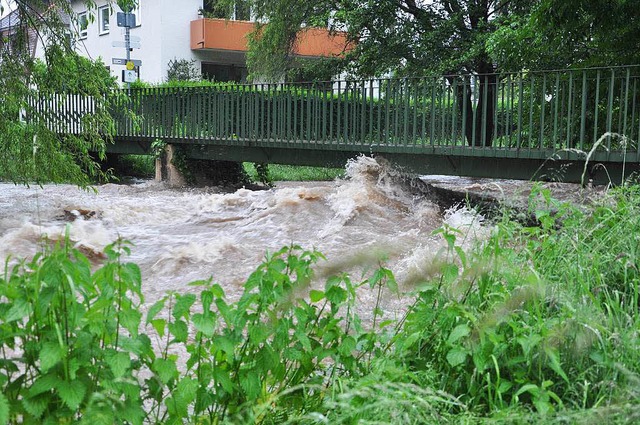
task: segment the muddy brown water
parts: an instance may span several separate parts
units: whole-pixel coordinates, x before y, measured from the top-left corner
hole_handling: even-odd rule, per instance
[[[348,271],[356,281],[382,264],[393,270],[405,292],[415,288],[405,282],[416,280],[442,253],[444,242],[432,232],[445,223],[462,231],[464,243],[468,246],[476,239],[486,237],[491,227],[483,224],[483,218],[465,208],[454,208],[444,213],[430,199],[410,191],[390,178],[385,168],[369,158],[361,158],[347,164],[347,178],[330,182],[279,182],[274,189],[261,191],[239,190],[233,193],[223,193],[216,189],[170,189],[160,183],[149,181],[126,185],[109,184],[96,187],[97,191],[85,191],[69,185],[49,185],[31,188],[0,183],[0,258],[29,258],[41,248],[43,235],[54,240],[61,239],[68,224],[71,241],[98,262],[101,250],[120,236],[134,244],[129,259],[141,266],[145,304],[150,305],[169,291],[196,292],[197,288],[188,286],[189,282],[210,277],[222,286],[230,299],[237,299],[242,291],[243,283],[264,257],[266,251],[274,251],[293,243],[320,250],[328,259],[319,266],[317,286],[330,271]],[[389,316],[398,315],[405,303],[401,298],[387,293],[383,299],[383,308]],[[365,320],[375,302],[375,293],[363,290],[358,307]],[[446,179],[441,183],[458,187],[478,185],[477,180]],[[499,184],[486,184],[495,189]]]

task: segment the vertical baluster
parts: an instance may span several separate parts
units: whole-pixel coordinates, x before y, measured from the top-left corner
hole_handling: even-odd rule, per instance
[[[432,148],[436,142],[435,140],[436,124],[436,80],[435,76],[431,80],[431,100],[430,111],[431,115],[430,124],[430,141]]]
[[[450,136],[452,145],[457,146],[458,144],[457,120],[458,116],[458,109],[459,103],[457,95],[457,89],[458,81],[454,78],[452,84],[448,88],[451,94],[452,103],[451,106],[451,117],[452,115],[451,124],[451,129]]]
[[[571,140],[572,132],[573,98],[574,93],[573,88],[573,72],[569,70],[569,84],[568,95],[567,118],[567,123],[566,148],[574,148],[573,144]]]
[[[403,142],[404,146],[407,146],[409,142],[409,123],[411,103],[411,83],[410,79],[406,78],[403,85],[403,94],[405,98],[402,103],[404,108],[403,118],[404,122],[403,133]]]
[[[462,134],[463,146],[467,146],[468,142],[466,133],[467,129],[467,120],[468,96],[469,84],[467,84],[467,76],[461,76],[462,80],[463,88],[463,98],[462,121]]]
[[[627,68],[626,72],[624,96],[624,113],[623,118],[622,135],[626,137],[627,135],[627,127],[628,109],[629,103],[628,101],[629,97],[630,75],[630,68]]]
[[[611,72],[608,101],[607,112],[607,124],[606,122],[607,127],[606,131],[611,134],[612,128],[613,102],[614,97],[615,83],[615,69],[611,68]],[[607,136],[607,149],[610,150],[611,142],[611,136]]]
[[[334,141],[333,122],[334,124],[334,110],[335,96],[333,92],[334,90],[334,84],[332,84],[331,87],[329,103],[329,137],[332,145]],[[337,136],[335,139],[337,140]],[[338,84],[339,86],[339,81]]]
[[[492,79],[495,86],[493,90],[494,95],[491,100],[493,105],[492,109],[493,111],[493,131],[492,144],[495,155],[498,136],[498,116],[499,112],[498,103],[500,76],[496,74]]]
[[[636,116],[636,104],[637,82],[637,77],[633,76],[633,88],[631,97],[632,101],[632,113],[631,118],[629,139],[634,140],[635,140],[635,132],[634,134],[635,127],[634,122],[635,124]]]
[[[392,79],[386,79],[385,90],[385,135],[384,139],[386,145],[390,144],[391,140],[391,132],[390,111],[391,83]]]
[[[541,107],[540,122],[539,145],[539,149],[543,149],[544,135],[545,118],[546,96],[547,74],[543,73],[543,78],[541,98]]]
[[[472,115],[472,151],[475,151],[476,147],[477,139],[477,115],[479,103],[478,101],[479,95],[478,96],[479,90],[478,78],[476,75],[472,75],[471,78],[473,83],[472,86],[472,94],[473,92],[472,100],[472,104],[475,103],[475,107],[473,108]]]
[[[587,89],[587,74],[586,70],[583,70],[583,73],[581,106],[580,131],[579,149],[584,151],[584,142],[586,130],[586,112],[588,92]]]
[[[535,85],[535,75],[533,72],[530,76],[530,85],[529,96],[530,100],[529,105],[529,113],[528,136],[528,149],[530,152],[533,148],[532,139],[533,135],[534,123],[533,117],[534,111]]]
[[[482,97],[482,107],[481,142],[481,146],[483,147],[487,146],[487,121],[488,115],[487,117],[488,93],[488,83],[489,75],[485,73],[484,77],[484,84],[482,84],[481,90],[483,90]]]
[[[369,96],[367,104],[368,110],[368,136],[369,144],[373,144],[374,140],[374,134],[373,125],[374,115],[373,117],[374,109],[374,80],[370,79],[368,83],[369,85]]]
[[[522,135],[522,122],[523,90],[523,74],[519,72],[518,79],[518,112],[517,135],[517,147],[518,151],[521,147]]]
[[[366,84],[365,80],[362,80],[361,83],[360,98],[361,96],[360,103],[361,110],[360,113],[360,132],[359,139],[361,144],[364,144],[366,141],[366,108],[367,102],[366,97]]]
[[[421,128],[420,135],[421,141],[421,145],[423,148],[425,144],[426,134],[426,119],[427,111],[426,107],[427,103],[427,88],[428,84],[427,83],[428,79],[424,78],[419,79],[420,94],[421,92],[420,99],[420,111],[422,119],[421,122]]]
[[[552,146],[554,150],[557,149],[558,137],[558,129],[559,107],[559,101],[561,89],[560,86],[560,73],[556,72],[555,90],[554,101],[554,110],[553,117],[554,115],[553,135]]]
[[[439,96],[440,112],[440,138],[441,142],[448,146],[452,143],[446,139],[446,118],[449,107],[445,82],[445,78],[440,78]]]

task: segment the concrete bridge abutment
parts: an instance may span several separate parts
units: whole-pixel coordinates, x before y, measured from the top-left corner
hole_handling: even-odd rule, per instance
[[[156,159],[155,166],[155,180],[160,182],[161,181],[165,182],[171,187],[182,187],[187,185],[187,180],[183,174],[174,163],[174,160],[176,156],[176,147],[170,144],[165,146],[163,151],[160,156]]]
[[[213,186],[240,187],[250,183],[249,179],[243,168],[242,162],[195,158],[189,150],[178,145],[166,144],[163,152],[156,161],[155,180],[166,182],[169,187],[200,186]]]

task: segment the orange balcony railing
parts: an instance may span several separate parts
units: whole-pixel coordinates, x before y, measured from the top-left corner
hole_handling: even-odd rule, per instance
[[[191,50],[207,50],[247,52],[248,36],[256,27],[253,22],[241,21],[230,21],[223,19],[202,18],[191,22]],[[342,32],[330,33],[327,29],[319,28],[308,28],[301,31],[298,35],[298,39],[295,45],[294,55],[313,57],[329,57],[342,55],[352,47],[348,42],[346,34]]]

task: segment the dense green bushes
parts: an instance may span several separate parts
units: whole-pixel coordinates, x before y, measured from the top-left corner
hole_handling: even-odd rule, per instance
[[[150,307],[143,318],[140,270],[133,264],[121,261],[128,248],[123,241],[107,247],[105,263],[94,272],[88,259],[68,246],[56,248],[11,268],[0,281],[0,423],[86,422],[101,423],[375,423],[409,423],[476,422],[490,417],[493,422],[584,422],[589,419],[632,424],[640,414],[638,385],[640,273],[638,255],[640,228],[640,189],[635,188],[613,193],[589,211],[555,202],[545,190],[533,190],[530,206],[540,225],[526,228],[506,218],[496,221],[489,236],[475,248],[462,250],[459,231],[446,226],[438,231],[445,243],[441,257],[424,260],[430,272],[409,283],[415,296],[406,316],[396,322],[380,321],[378,306],[374,306],[373,322],[364,324],[354,311],[358,290],[395,291],[398,286],[391,271],[383,267],[357,283],[344,274],[329,278],[321,290],[314,283],[314,269],[323,255],[292,245],[268,256],[247,281],[239,302],[227,302],[222,288],[210,280],[193,283],[199,293],[171,293]]]

